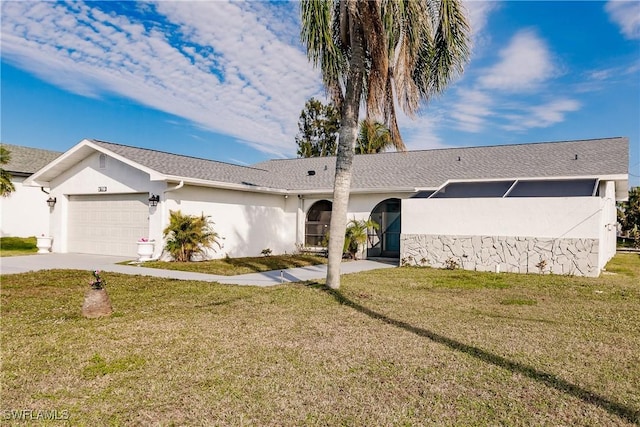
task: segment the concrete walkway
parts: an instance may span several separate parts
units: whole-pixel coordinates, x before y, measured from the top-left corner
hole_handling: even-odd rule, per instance
[[[170,270],[165,270],[129,265],[120,265],[116,263],[132,259],[128,257],[121,257],[79,254],[67,254],[52,253],[35,255],[6,257],[0,258],[0,274],[14,274],[26,272],[53,269],[64,269],[97,270],[134,275],[141,275],[182,280],[194,280],[239,285],[272,286],[282,283],[324,279],[326,275],[326,265],[321,265],[231,276],[225,276]],[[346,274],[376,269],[397,267],[396,263],[366,260],[344,262],[341,266],[341,273]]]

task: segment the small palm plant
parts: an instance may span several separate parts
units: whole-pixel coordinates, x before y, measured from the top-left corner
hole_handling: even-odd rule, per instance
[[[169,225],[165,228],[163,232],[166,239],[165,249],[171,254],[175,261],[188,262],[192,260],[195,255],[201,254],[212,248],[216,244],[220,249],[219,236],[212,228],[213,223],[210,221],[210,217],[203,214],[199,216],[187,215],[181,213],[181,211],[170,211],[170,218]]]
[[[360,247],[367,241],[369,229],[377,230],[380,228],[379,224],[371,219],[365,220],[356,220],[355,218],[348,222],[345,235],[345,241],[343,253],[349,253],[351,257],[355,259]]]

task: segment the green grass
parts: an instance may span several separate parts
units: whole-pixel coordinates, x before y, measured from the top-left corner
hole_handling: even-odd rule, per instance
[[[636,254],[618,255],[607,268],[610,273],[599,278],[481,273],[414,268],[387,269],[343,276],[340,292],[329,291],[320,284],[290,284],[267,288],[233,286],[106,273],[108,290],[115,312],[110,318],[93,320],[82,319],[80,310],[90,271],[51,271],[2,276],[0,315],[2,351],[0,400],[4,411],[23,409],[69,411],[70,425],[388,425],[501,425],[516,426],[539,425],[632,425],[640,422],[640,257]]]
[[[235,275],[308,266],[320,264],[326,264],[327,258],[314,255],[277,255],[275,256],[247,257],[248,258],[228,258],[196,262],[164,262],[160,261],[146,262],[140,264],[144,267],[195,272],[218,275]]]
[[[26,255],[37,253],[36,241],[36,237],[19,238],[21,237],[0,237],[0,256],[5,257],[9,256]]]
[[[511,299],[506,299],[502,301],[501,300],[501,304],[506,305],[536,305],[538,301],[530,299],[514,298],[509,298]]]

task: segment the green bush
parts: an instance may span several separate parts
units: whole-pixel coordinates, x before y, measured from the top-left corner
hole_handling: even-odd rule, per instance
[[[345,236],[345,240],[343,252],[350,254],[351,258],[356,258],[356,254],[358,253],[358,247],[367,241],[368,231],[370,229],[378,230],[380,227],[378,223],[370,219],[366,220],[360,220],[352,219],[347,225]]]
[[[174,260],[184,262],[192,261],[194,256],[202,253],[216,245],[220,248],[219,236],[212,228],[213,223],[210,221],[210,217],[203,214],[201,216],[185,215],[178,211],[170,211],[170,222],[163,232],[166,239],[165,249],[170,253]]]

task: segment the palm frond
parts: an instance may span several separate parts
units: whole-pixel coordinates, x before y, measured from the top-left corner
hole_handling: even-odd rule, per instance
[[[315,66],[321,69],[324,85],[337,108],[341,108],[344,99],[341,80],[345,73],[346,64],[343,49],[335,43],[333,2],[329,0],[303,0],[300,5],[301,13],[301,40],[306,47],[308,57]]]
[[[440,94],[455,77],[463,72],[464,65],[469,59],[470,33],[470,28],[466,18],[463,5],[457,0],[439,0],[440,8],[439,8],[437,25],[433,39],[426,42],[419,55],[419,61],[421,65],[419,69],[420,73],[418,77],[420,90],[423,96],[428,99],[433,95]]]

